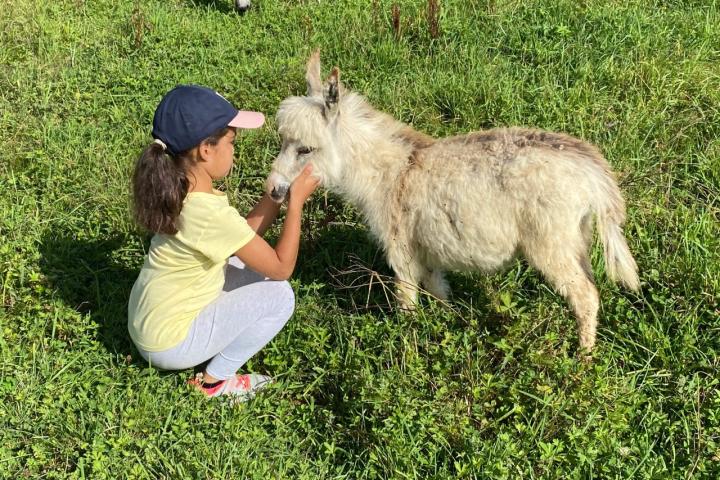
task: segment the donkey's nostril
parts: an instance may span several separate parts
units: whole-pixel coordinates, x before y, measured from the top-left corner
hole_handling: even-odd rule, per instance
[[[289,186],[285,184],[281,184],[273,187],[270,194],[273,200],[278,201],[282,201],[285,197],[287,193]]]

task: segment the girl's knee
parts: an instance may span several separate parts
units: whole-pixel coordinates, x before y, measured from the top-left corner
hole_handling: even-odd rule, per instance
[[[276,281],[272,282],[277,290],[277,298],[282,308],[286,309],[288,318],[291,316],[294,311],[295,307],[295,295],[294,291],[292,287],[288,281]]]

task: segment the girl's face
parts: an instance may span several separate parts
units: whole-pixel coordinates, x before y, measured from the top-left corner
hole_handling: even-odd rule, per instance
[[[230,129],[219,141],[216,145],[201,145],[201,155],[205,161],[203,163],[207,172],[213,180],[221,179],[229,173],[233,165],[234,151],[234,146],[236,135],[235,129]]]

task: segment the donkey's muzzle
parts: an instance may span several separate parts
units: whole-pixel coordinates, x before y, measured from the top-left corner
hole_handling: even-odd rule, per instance
[[[289,188],[289,184],[281,184],[273,187],[270,193],[271,198],[278,203],[283,201],[288,192]]]

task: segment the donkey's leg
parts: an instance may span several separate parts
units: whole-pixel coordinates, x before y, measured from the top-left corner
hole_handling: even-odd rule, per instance
[[[417,303],[418,285],[426,269],[418,259],[416,254],[401,245],[388,248],[388,262],[395,272],[396,293],[399,307],[404,310],[411,311],[415,309]]]
[[[574,312],[577,320],[580,347],[589,355],[596,341],[597,315],[599,304],[599,296],[593,281],[585,239],[579,234],[576,238],[559,243],[543,240],[534,242],[524,248],[528,261],[540,271],[562,296],[566,298]]]
[[[444,301],[449,299],[450,293],[450,288],[448,283],[444,277],[444,272],[439,269],[435,269],[431,270],[428,270],[423,279],[423,285],[428,292],[436,298]]]

